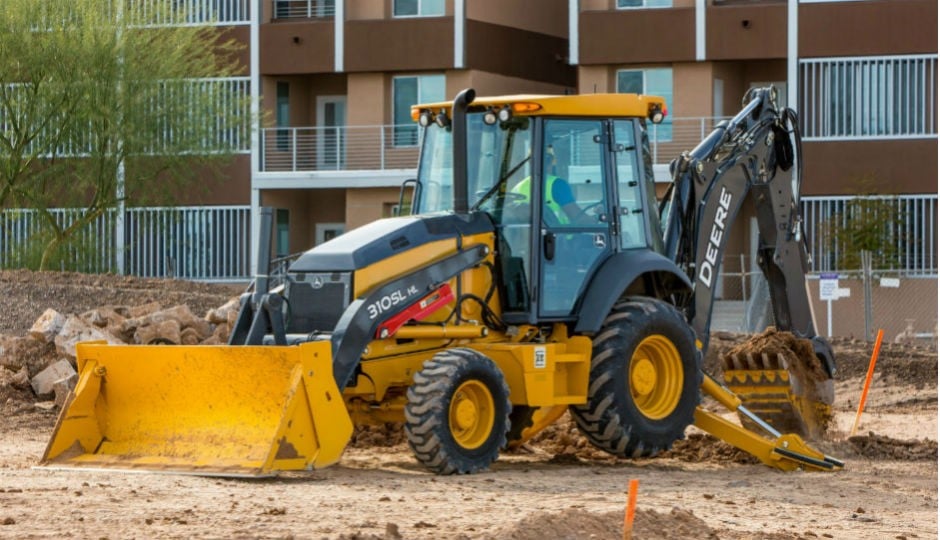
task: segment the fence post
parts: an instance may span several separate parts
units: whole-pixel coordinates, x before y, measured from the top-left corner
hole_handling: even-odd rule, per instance
[[[864,300],[865,322],[865,337],[866,341],[870,341],[872,337],[873,316],[872,309],[872,252],[862,249],[861,254]]]
[[[385,170],[385,155],[386,151],[385,146],[385,142],[386,138],[385,133],[385,126],[379,126],[380,134],[380,170]]]
[[[297,169],[297,128],[291,128],[292,137],[291,146],[292,155],[291,156],[291,171],[296,173]]]

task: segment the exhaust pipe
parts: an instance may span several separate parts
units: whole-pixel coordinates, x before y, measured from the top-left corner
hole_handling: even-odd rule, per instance
[[[453,102],[452,113],[453,166],[454,176],[453,206],[456,214],[468,214],[468,191],[467,158],[466,110],[475,97],[475,89],[467,88],[458,93]]]

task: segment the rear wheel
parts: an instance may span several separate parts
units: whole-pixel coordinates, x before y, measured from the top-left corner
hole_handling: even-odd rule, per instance
[[[424,363],[422,370],[415,374],[414,383],[407,391],[408,402],[405,408],[405,431],[409,444],[419,462],[437,474],[461,474],[478,472],[487,468],[498,456],[500,450],[506,446],[510,410],[509,391],[501,372],[489,358],[473,350],[457,348],[441,352]]]
[[[594,341],[587,403],[569,408],[579,428],[593,445],[611,454],[622,457],[652,456],[670,447],[674,441],[683,437],[686,427],[694,421],[694,412],[701,399],[700,387],[702,382],[701,356],[695,345],[694,334],[682,315],[671,305],[656,299],[641,297],[631,297],[617,303],[611,311]]]

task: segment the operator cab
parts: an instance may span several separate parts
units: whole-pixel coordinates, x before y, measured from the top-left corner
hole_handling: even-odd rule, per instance
[[[511,323],[574,319],[577,315],[577,303],[599,265],[615,253],[641,249],[662,252],[662,235],[656,203],[651,156],[645,120],[665,113],[662,99],[628,93],[584,96],[522,96],[476,100],[469,105],[466,116],[468,211],[487,213],[496,225],[499,274],[502,281],[504,319]],[[412,114],[424,128],[412,214],[454,211],[454,137],[450,103],[414,106]]]

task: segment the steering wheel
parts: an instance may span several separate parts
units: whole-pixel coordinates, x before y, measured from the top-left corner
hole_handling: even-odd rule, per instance
[[[574,220],[576,222],[580,222],[590,218],[594,221],[598,221],[598,216],[604,212],[604,201],[602,200],[592,203],[590,203],[579,211]],[[589,214],[593,209],[594,211],[593,215]]]

